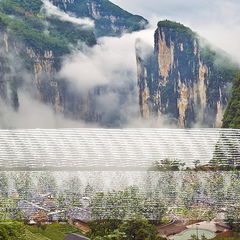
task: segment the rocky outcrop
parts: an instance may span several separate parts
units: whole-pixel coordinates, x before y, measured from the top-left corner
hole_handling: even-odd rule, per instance
[[[93,0],[85,0],[81,1],[71,0],[52,0],[51,2],[58,7],[68,13],[74,15],[78,17],[89,17],[95,21],[95,33],[97,37],[104,36],[109,35],[107,36],[111,36],[122,35],[123,31],[128,32],[137,31],[145,28],[148,23],[148,21],[142,17],[137,15],[134,15],[122,9],[109,1]]]
[[[138,75],[145,76],[140,79],[138,76],[139,100],[140,109],[148,109],[148,111],[140,111],[140,116],[146,118],[152,115],[160,119],[162,115],[166,115],[169,122],[174,122],[183,128],[190,127],[194,124],[197,123],[203,126],[214,127],[220,127],[223,113],[230,95],[230,84],[233,80],[234,75],[239,68],[235,65],[231,66],[231,61],[222,53],[212,50],[208,44],[202,42],[204,41],[188,28],[180,24],[168,21],[163,21],[158,23],[158,27],[155,33],[155,45],[151,63],[151,72],[145,70],[149,68],[149,60],[146,62],[138,60]],[[145,79],[149,79],[148,85]],[[146,96],[146,92],[151,93]]]

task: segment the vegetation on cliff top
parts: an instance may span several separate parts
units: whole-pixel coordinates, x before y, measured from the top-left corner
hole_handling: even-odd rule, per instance
[[[240,70],[239,65],[234,62],[229,55],[220,49],[215,48],[206,40],[200,37],[198,34],[182,24],[168,20],[158,21],[158,27],[155,33],[155,58],[159,53],[159,38],[166,41],[167,47],[173,49],[174,53],[172,55],[174,63],[170,72],[166,79],[166,83],[161,87],[161,109],[163,109],[163,113],[171,117],[171,119],[178,119],[179,115],[178,100],[179,96],[176,90],[176,82],[181,76],[181,81],[189,88],[193,88],[192,83],[194,80],[197,84],[199,80],[200,59],[202,65],[207,70],[204,74],[204,82],[206,89],[206,107],[204,110],[204,115],[200,118],[195,110],[200,102],[200,98],[197,103],[190,103],[185,113],[185,127],[189,127],[196,123],[197,119],[201,119],[199,123],[212,128],[216,121],[217,107],[217,102],[220,101],[223,108],[227,105],[227,101],[230,97],[230,92],[231,84]],[[159,81],[161,82],[164,78],[159,73],[158,64],[155,60],[155,67],[153,73],[156,84],[151,83],[150,87],[154,86],[154,89],[150,89],[150,93],[153,94],[158,89]]]
[[[18,43],[19,40],[27,46],[32,47],[34,51],[42,53],[46,51],[52,50],[55,55],[62,55],[68,53],[70,44],[75,44],[79,41],[85,42],[87,45],[91,46],[95,44],[96,42],[95,36],[92,29],[83,29],[82,26],[77,25],[70,22],[64,22],[57,18],[53,17],[42,16],[40,13],[42,3],[40,0],[30,1],[27,0],[23,1],[8,1],[4,0],[0,2],[0,25],[2,29],[8,29],[11,39],[16,39]]]

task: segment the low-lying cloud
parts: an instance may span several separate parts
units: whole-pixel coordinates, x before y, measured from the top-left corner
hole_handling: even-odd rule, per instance
[[[62,68],[60,72],[60,77],[66,78],[80,91],[84,91],[100,85],[113,84],[115,87],[122,86],[124,82],[132,81],[136,82],[136,66],[135,43],[137,37],[139,36],[153,46],[153,30],[144,30],[138,33],[126,34],[119,38],[113,37],[104,37],[99,39],[97,45],[91,48],[87,47],[83,47],[83,50],[74,52],[73,54],[66,57]],[[149,35],[151,36],[151,40],[149,39]],[[145,33],[147,37],[144,37]]]
[[[172,126],[160,126],[153,121],[144,122],[136,119],[123,128],[108,129],[92,124],[88,124],[81,122],[77,122],[54,115],[50,107],[33,100],[26,93],[21,93],[19,97],[21,103],[21,107],[18,113],[5,109],[4,114],[4,121],[9,125],[14,127],[23,134],[20,141],[18,137],[9,137],[5,132],[1,137],[1,166],[3,162],[15,164],[35,155],[37,156],[34,164],[41,168],[46,168],[51,175],[59,180],[66,181],[71,177],[80,179],[85,183],[90,182],[102,187],[119,189],[134,183],[143,188],[147,170],[152,161],[158,161],[166,156],[180,159],[184,162],[193,167],[192,161],[196,159],[200,159],[202,163],[207,163],[211,156],[217,136],[202,130],[198,129],[194,132],[187,134],[181,130]],[[9,141],[2,141],[5,139],[9,139]]]
[[[41,11],[45,13],[46,15],[50,16],[54,16],[59,18],[60,20],[74,23],[75,24],[81,25],[85,25],[85,27],[94,27],[94,21],[88,18],[79,18],[73,17],[62,11],[55,6],[50,2],[47,0],[40,0],[44,3],[43,4]]]

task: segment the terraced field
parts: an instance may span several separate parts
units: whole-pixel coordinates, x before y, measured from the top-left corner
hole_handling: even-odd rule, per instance
[[[47,227],[44,231],[36,226],[31,226],[25,225],[25,236],[26,240],[60,240],[64,239],[65,236],[70,233],[76,233],[82,235],[84,235],[81,229],[71,226],[73,225],[67,224],[62,224],[54,223],[52,224],[47,226]]]

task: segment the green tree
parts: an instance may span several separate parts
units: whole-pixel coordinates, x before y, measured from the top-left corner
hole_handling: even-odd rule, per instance
[[[183,169],[185,165],[185,163],[181,163],[181,161],[176,159],[172,160],[168,158],[166,158],[160,161],[156,161],[154,164],[154,170],[157,169],[155,170],[162,171],[179,171]]]
[[[197,168],[201,166],[200,163],[201,163],[199,159],[195,159],[197,160],[193,160],[192,163],[193,163],[195,168]]]
[[[92,216],[94,220],[89,222],[88,223],[91,230],[91,237],[94,238],[98,236],[102,237],[109,234],[113,233],[114,230],[117,229],[121,222],[125,217],[128,211],[134,212],[143,210],[143,199],[140,195],[138,186],[132,185],[117,193],[115,190],[105,193],[97,193],[90,202],[90,206],[92,206]]]
[[[9,240],[24,240],[25,238],[24,233],[24,229],[23,224],[15,221],[9,223],[9,221],[7,222],[0,222],[0,239]]]
[[[224,191],[225,187],[229,184],[230,180],[226,177],[223,175],[220,176],[222,177],[213,180],[209,185],[209,190],[211,194],[215,199],[215,204],[218,206],[222,205],[222,203],[227,199],[224,199]]]
[[[83,202],[79,201],[79,199],[76,194],[77,193],[74,193],[71,199],[71,205],[73,206],[80,207],[81,209],[82,205],[82,203]]]
[[[176,188],[177,187],[172,186],[168,186],[163,192],[163,193],[165,196],[165,197],[170,199],[171,201],[171,203],[175,203],[177,198],[178,198],[178,194]]]
[[[8,195],[8,177],[6,173],[2,171],[0,173],[0,188],[1,194],[3,197],[7,197]]]
[[[21,187],[20,186],[17,190],[20,198],[23,198],[25,190],[25,188]]]
[[[185,182],[183,182],[182,185],[181,190],[182,188],[182,192],[185,192],[186,188],[187,188]]]
[[[112,234],[106,235],[102,237],[98,236],[95,238],[93,239],[96,240],[123,240],[127,238],[126,234],[124,232],[120,232],[117,228],[116,230],[114,230]]]
[[[81,192],[81,185],[82,187],[81,180],[78,178],[80,177],[74,176],[71,177],[67,180],[65,185],[67,192],[71,193],[75,193],[76,194]]]
[[[124,232],[127,236],[126,240],[127,239],[131,240],[132,239],[140,240],[147,239],[156,239],[158,232],[155,226],[149,224],[148,220],[142,216],[139,212],[135,212],[133,213],[129,211],[126,215],[124,219],[122,221],[119,227],[119,231],[122,232]]]
[[[4,171],[0,170],[0,182],[2,182],[6,181],[7,177],[6,173]]]
[[[56,180],[52,172],[41,172],[39,176],[38,177],[38,181],[37,186],[39,190],[43,193],[47,193],[52,192],[50,193],[56,194],[57,190],[57,185]]]
[[[66,199],[66,195],[62,192],[60,192],[59,194],[58,192],[57,198],[56,196],[55,200],[59,209],[62,209],[64,205],[64,200]]]
[[[193,187],[192,188],[194,192],[202,194],[208,196],[210,195],[208,191],[208,185],[206,181],[204,181],[197,183],[193,184]]]
[[[155,179],[153,182],[153,190],[160,189],[158,190],[162,190],[162,181],[161,183],[160,179]]]
[[[25,189],[27,190],[29,187],[29,183],[27,179],[24,184]]]
[[[35,188],[36,188],[34,183],[33,182],[31,190],[35,190]]]
[[[13,219],[17,217],[20,213],[21,212],[20,208],[18,208],[16,204],[12,204],[14,205],[9,206],[8,210],[10,218]]]
[[[162,222],[162,219],[166,212],[166,209],[164,205],[161,200],[157,199],[151,199],[151,200],[146,202],[143,206],[144,206],[143,212],[143,216],[148,219],[150,224],[158,225],[159,224]]]
[[[85,188],[85,194],[87,195],[91,195],[92,193],[93,187],[89,182]]]
[[[192,203],[194,198],[193,194],[189,192],[189,193],[185,191],[183,193],[183,199],[184,205],[187,209]]]
[[[36,223],[38,230],[39,233],[39,228],[41,228],[42,223],[41,222],[37,222],[37,225]]]
[[[47,226],[48,225],[41,224],[40,227],[42,229],[43,235],[45,230],[46,230]]]

